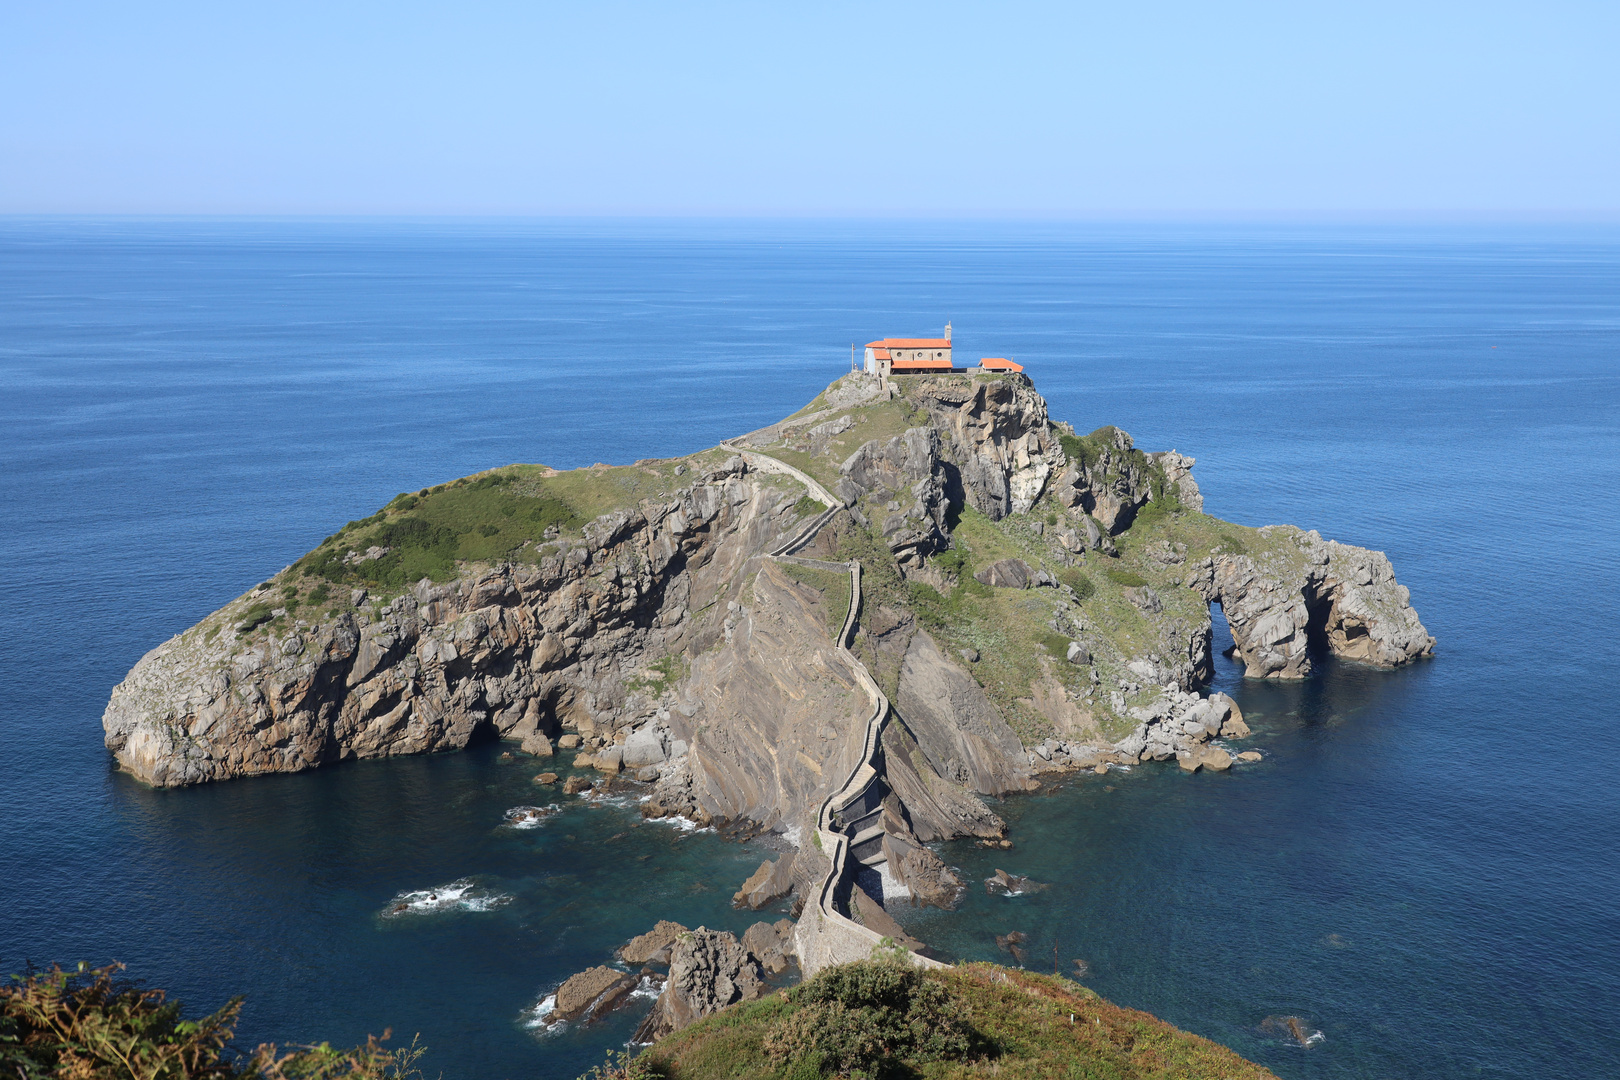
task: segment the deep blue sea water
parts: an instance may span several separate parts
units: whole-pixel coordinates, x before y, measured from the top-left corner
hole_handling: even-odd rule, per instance
[[[953,326],[961,353],[1020,359],[1059,417],[1193,455],[1210,512],[1252,525],[1286,520],[1387,551],[1440,648],[1435,660],[1395,673],[1332,665],[1304,685],[1254,685],[1223,664],[1217,680],[1242,702],[1267,761],[1223,776],[1148,767],[1001,804],[1018,846],[995,854],[960,842],[943,849],[975,884],[999,865],[1052,886],[1012,900],[971,888],[959,912],[904,913],[912,928],[952,956],[1004,959],[992,935],[1025,931],[1028,967],[1089,963],[1088,984],[1298,1078],[1620,1078],[1620,823],[1613,688],[1620,661],[1620,233],[1571,230],[1157,228],[1008,225],[84,221],[0,219],[0,964],[116,959],[200,1009],[245,993],[241,1040],[360,1042],[368,1032],[421,1033],[430,1068],[453,1080],[574,1076],[626,1038],[630,1020],[542,1039],[523,1015],[562,978],[661,916],[742,929],[725,901],[762,851],[637,820],[628,807],[578,804],[529,832],[500,827],[505,808],[535,800],[531,766],[501,763],[497,747],[171,792],[150,791],[112,771],[98,722],[109,689],[141,654],[398,492],[515,460],[565,467],[689,451],[780,418],[847,368],[850,343]],[[381,918],[394,897],[467,879],[504,902],[485,910]],[[1265,1016],[1299,1015],[1327,1038],[1305,1051],[1262,1032]]]

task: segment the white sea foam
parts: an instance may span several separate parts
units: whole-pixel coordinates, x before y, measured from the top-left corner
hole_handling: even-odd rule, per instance
[[[642,977],[635,989],[627,996],[632,999],[653,1000],[658,997],[662,989],[662,980],[650,975]]]
[[[451,911],[483,912],[492,910],[511,902],[513,898],[479,885],[471,879],[464,878],[436,888],[410,891],[396,895],[383,910],[383,917],[393,917],[411,914],[430,914]]]
[[[521,1021],[524,1026],[548,1035],[557,1034],[567,1029],[568,1025],[565,1021],[553,1021],[549,1019],[555,1009],[556,1003],[555,993],[543,997],[535,1006],[521,1013]]]
[[[610,806],[627,808],[634,804],[639,804],[640,800],[633,795],[624,793],[604,794],[599,792],[593,788],[580,792],[579,796],[592,806]]]
[[[552,804],[545,807],[525,806],[514,807],[505,812],[504,826],[517,829],[531,829],[540,826],[547,819],[560,811],[560,805]]]
[[[647,819],[647,824],[662,824],[689,833],[712,833],[718,831],[712,826],[699,826],[690,819],[676,815],[668,815],[661,818]]]

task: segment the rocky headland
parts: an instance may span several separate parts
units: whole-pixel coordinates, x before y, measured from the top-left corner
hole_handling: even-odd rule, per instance
[[[740,885],[737,903],[757,908],[795,892],[804,908],[791,950],[806,972],[866,955],[892,924],[855,872],[871,866],[920,903],[952,904],[963,886],[927,845],[957,835],[999,839],[1006,828],[983,798],[1036,788],[1042,775],[1154,760],[1219,770],[1253,757],[1226,743],[1249,733],[1233,701],[1204,691],[1212,674],[1210,604],[1219,604],[1250,677],[1307,678],[1313,652],[1391,668],[1431,654],[1434,646],[1384,555],[1284,525],[1250,529],[1205,515],[1189,456],[1139,451],[1125,432],[1108,426],[1086,435],[1048,417],[1046,403],[1022,374],[955,374],[891,379],[850,374],[787,420],[689,457],[564,472],[520,464],[400,496],[140,660],[114,691],[103,718],[107,745],[127,771],[153,785],[170,786],[313,768],[352,758],[455,750],[482,736],[505,738],[541,758],[568,748],[601,773],[643,786],[643,812],[778,833],[790,850]],[[749,949],[701,934],[682,971],[699,972]],[[603,971],[577,995],[591,1003],[626,986]],[[656,1011],[678,1027],[684,1005]]]

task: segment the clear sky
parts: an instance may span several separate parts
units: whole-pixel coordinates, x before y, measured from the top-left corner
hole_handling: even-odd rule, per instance
[[[1370,216],[1620,218],[1620,2],[1284,2],[938,3],[506,3],[100,2],[0,0],[0,213],[583,214],[949,216],[1175,219]]]

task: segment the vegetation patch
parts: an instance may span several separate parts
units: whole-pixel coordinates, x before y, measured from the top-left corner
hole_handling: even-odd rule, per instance
[[[1116,584],[1126,587],[1141,587],[1149,584],[1148,580],[1140,574],[1134,571],[1119,567],[1109,566],[1105,572],[1107,577]]]
[[[641,1071],[618,1075],[690,1080],[750,1077],[777,1080],[814,1080],[822,1076],[964,1078],[993,1076],[1010,1080],[1074,1077],[1101,1080],[1275,1080],[1272,1073],[1203,1038],[1180,1031],[1144,1012],[1120,1008],[1070,980],[978,963],[924,973],[883,959],[827,969],[800,987],[715,1014],[661,1041],[630,1064]]]
[[[247,1056],[230,1047],[243,999],[236,997],[212,1014],[193,1020],[183,1019],[181,1003],[169,1001],[162,990],[149,989],[122,977],[122,964],[93,969],[81,964],[76,971],[29,972],[0,987],[0,1075],[20,1078],[70,1077],[79,1080],[330,1080],[421,1080],[419,1061],[424,1048],[384,1050],[379,1039],[371,1038],[366,1045],[342,1051],[324,1043],[283,1052],[266,1043]]]
[[[1078,600],[1085,601],[1093,597],[1096,592],[1096,585],[1085,572],[1077,567],[1070,567],[1061,571],[1056,575],[1059,581],[1070,588],[1074,593]]]
[[[657,698],[678,684],[685,677],[689,670],[689,663],[684,657],[671,655],[663,658],[647,666],[645,674],[627,681],[626,688],[631,693],[639,692]]]
[[[349,525],[294,565],[301,574],[333,584],[361,584],[376,588],[399,588],[425,577],[439,582],[454,577],[458,561],[489,561],[513,556],[551,529],[576,531],[586,519],[567,501],[546,489],[549,482],[534,477],[535,467],[511,469],[441,485],[415,494],[401,494],[375,515]],[[325,603],[326,594],[315,600],[320,584],[309,595],[314,604]]]
[[[274,617],[271,606],[264,602],[258,602],[247,608],[242,614],[242,617],[235,628],[239,634],[245,634],[269,621]]]
[[[894,607],[903,606],[909,594],[895,557],[882,537],[869,528],[861,526],[846,515],[839,515],[834,557],[841,561],[859,561],[862,566],[862,598],[869,604],[882,604]]]
[[[821,595],[817,605],[819,614],[830,638],[836,640],[847,618],[852,591],[849,573],[820,567],[812,567],[786,561],[775,564],[789,577],[817,591]]]

